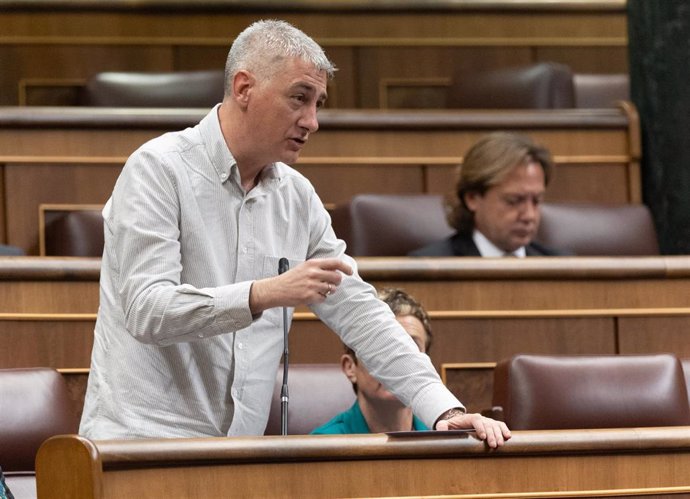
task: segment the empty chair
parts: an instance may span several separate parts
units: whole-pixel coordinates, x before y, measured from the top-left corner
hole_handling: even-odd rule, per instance
[[[516,355],[497,364],[494,373],[494,385],[493,406],[502,408],[503,418],[510,428],[516,430],[569,429],[670,426],[690,424],[690,406],[681,363],[675,356],[666,354],[653,355],[605,355],[583,356]]]
[[[690,401],[690,359],[686,358],[680,360],[682,365],[686,383],[686,387],[688,391],[688,396]]]
[[[601,108],[614,107],[617,101],[630,101],[630,87],[628,74],[622,73],[614,74],[574,74],[573,79],[575,98],[575,105],[579,108]]]
[[[568,66],[559,63],[543,62],[523,66],[485,70],[459,71],[453,76],[453,81],[449,89],[448,104],[449,108],[478,109],[539,109],[574,108],[575,102],[572,72]]]
[[[7,483],[17,499],[35,496],[35,456],[41,444],[49,437],[60,434],[72,434],[78,432],[78,419],[65,382],[61,374],[51,368],[28,368],[24,369],[0,369],[0,466],[6,475]]]
[[[89,106],[114,107],[164,107],[209,108],[222,101],[224,92],[224,73],[221,69],[207,71],[189,71],[146,73],[142,72],[104,72],[94,75],[87,83],[80,96],[80,103]]]
[[[354,196],[350,202],[338,206],[332,214],[333,226],[337,236],[344,240],[348,246],[348,254],[355,256],[404,256],[410,251],[451,235],[454,231],[446,221],[442,196],[426,194],[362,194]]]
[[[41,233],[41,256],[64,256],[97,257],[102,256],[104,244],[104,231],[101,207],[95,207],[91,209],[44,210]]]
[[[288,382],[289,393],[288,414],[288,435],[301,435],[308,434],[317,427],[327,422],[336,415],[350,408],[355,400],[355,395],[352,385],[343,373],[339,364],[294,364],[289,367]],[[281,403],[280,398],[283,371],[281,366],[277,376],[265,435],[281,435]]]
[[[542,207],[541,223],[535,240],[549,247],[566,248],[580,256],[635,256],[658,255],[659,249],[655,227],[651,214],[646,205],[610,205],[579,203],[544,203]]]

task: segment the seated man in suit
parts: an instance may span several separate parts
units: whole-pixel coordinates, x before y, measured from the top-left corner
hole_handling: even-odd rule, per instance
[[[527,137],[511,133],[496,132],[483,137],[466,154],[456,185],[456,197],[451,204],[448,217],[449,224],[458,231],[452,236],[411,252],[409,256],[483,256],[487,257],[508,256],[552,256],[566,253],[543,247],[533,241],[540,223],[540,206],[553,169],[553,164],[549,153],[546,149],[536,145]]]
[[[347,434],[380,433],[393,431],[425,430],[429,429],[412,414],[412,410],[401,403],[394,395],[389,392],[373,377],[369,373],[366,368],[357,358],[353,350],[347,347],[341,358],[342,370],[352,383],[357,399],[350,409],[336,416],[328,422],[312,431],[312,434]],[[379,292],[379,298],[390,307],[398,321],[409,334],[422,352],[427,354],[431,344],[432,336],[428,314],[418,302],[404,291],[397,289],[386,289]]]

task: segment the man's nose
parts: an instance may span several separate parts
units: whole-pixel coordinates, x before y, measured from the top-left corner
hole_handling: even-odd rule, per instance
[[[538,217],[539,209],[539,204],[531,200],[527,200],[524,204],[523,209],[523,218],[530,219],[530,220],[534,219]]]
[[[316,106],[306,106],[298,124],[300,127],[304,128],[310,132],[308,133],[313,133],[317,131],[319,127],[317,114],[317,110],[318,110]]]

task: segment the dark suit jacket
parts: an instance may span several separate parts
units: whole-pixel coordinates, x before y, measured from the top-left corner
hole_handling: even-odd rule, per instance
[[[481,256],[481,255],[470,234],[455,233],[453,236],[410,252],[407,256]],[[567,252],[547,248],[537,243],[533,242],[526,246],[526,256],[560,256],[572,254]]]

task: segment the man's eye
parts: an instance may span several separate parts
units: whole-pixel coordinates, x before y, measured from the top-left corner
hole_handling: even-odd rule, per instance
[[[520,203],[521,205],[522,199],[520,198],[514,198],[510,197],[512,198],[505,198],[505,202],[510,206],[518,206]]]

